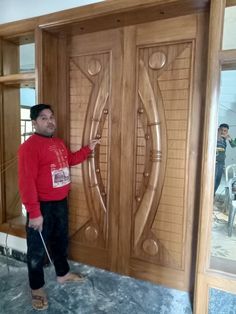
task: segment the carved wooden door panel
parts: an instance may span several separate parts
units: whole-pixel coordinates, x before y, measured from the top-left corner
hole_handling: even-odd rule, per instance
[[[193,232],[194,228],[194,200],[195,182],[197,171],[198,141],[200,113],[200,106],[198,84],[201,68],[194,69],[195,64],[199,64],[199,57],[202,52],[200,36],[197,29],[197,25],[202,17],[195,15],[140,25],[126,32],[128,42],[133,42],[133,47],[129,49],[130,53],[128,65],[134,63],[135,81],[135,94],[133,98],[134,129],[133,154],[133,172],[128,172],[132,179],[132,201],[126,207],[122,206],[120,208],[123,219],[119,229],[119,271],[135,277],[149,280],[185,290],[191,289],[191,282],[193,274],[194,245],[196,245],[196,238]],[[121,194],[125,195],[127,188],[121,186]],[[187,33],[183,25],[188,25]],[[129,245],[125,243],[129,237]],[[126,221],[130,226],[128,231]]]
[[[188,163],[187,154],[188,123],[191,74],[192,42],[185,42],[165,45],[148,46],[137,49],[137,64],[138,72],[136,102],[137,106],[136,115],[136,148],[134,182],[134,192],[132,218],[132,244],[130,260],[131,273],[143,273],[146,268],[150,268],[150,273],[158,271],[171,282],[174,270],[176,279],[178,271],[183,272],[184,258],[183,254],[185,247],[185,203],[187,172]],[[168,279],[168,268],[172,275]]]
[[[119,31],[109,31],[100,33],[72,37],[69,46],[70,116],[70,146],[74,151],[94,138],[101,138],[101,143],[86,163],[72,168],[71,172],[72,178],[72,187],[70,195],[70,238],[71,256],[86,263],[109,269],[113,268],[112,261],[117,250],[118,225],[114,222],[115,216],[119,209],[119,204],[117,200],[119,193],[119,163],[120,147],[119,143],[120,131],[120,110],[118,101],[120,92],[121,72],[120,62],[121,58],[120,35]]]
[[[71,125],[70,143],[73,150],[95,137],[101,138],[101,144],[87,162],[72,169],[72,190],[70,196],[70,209],[71,257],[83,262],[140,278],[182,289],[189,289],[191,266],[191,246],[193,225],[194,195],[193,191],[197,160],[190,155],[192,148],[197,149],[198,142],[196,126],[199,116],[195,116],[192,123],[193,67],[197,58],[195,54],[197,33],[197,21],[199,17],[195,15],[145,24],[96,33],[71,37],[69,47],[70,115]],[[196,113],[199,113],[199,103],[195,102]],[[190,25],[186,33],[183,25]],[[191,172],[192,181],[188,180]]]

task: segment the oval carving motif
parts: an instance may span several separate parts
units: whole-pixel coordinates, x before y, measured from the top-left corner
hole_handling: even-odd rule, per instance
[[[85,230],[85,236],[87,240],[92,242],[93,241],[97,239],[98,237],[98,230],[93,226],[88,226]]]
[[[161,68],[165,65],[166,61],[166,57],[164,53],[162,52],[156,52],[152,54],[149,59],[149,64],[150,68],[155,69],[156,69],[156,70]]]
[[[143,243],[143,248],[144,252],[148,254],[149,255],[153,256],[157,255],[158,251],[158,245],[156,241],[152,239],[146,239]]]
[[[96,75],[100,72],[101,68],[101,63],[96,59],[91,59],[88,64],[88,73],[92,76]]]

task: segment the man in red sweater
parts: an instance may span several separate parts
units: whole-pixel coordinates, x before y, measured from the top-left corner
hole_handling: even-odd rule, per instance
[[[53,111],[49,105],[43,104],[39,104],[32,107],[30,113],[32,123],[35,129],[35,133],[20,146],[18,153],[19,189],[22,201],[26,208],[27,212],[27,222],[26,226],[27,240],[27,261],[29,281],[32,294],[32,304],[35,309],[42,310],[48,308],[48,301],[43,286],[45,285],[43,267],[45,254],[45,249],[40,235],[40,231],[46,244],[50,241],[51,253],[57,277],[57,282],[62,283],[73,281],[81,281],[82,277],[69,271],[69,265],[67,259],[68,237],[68,215],[67,198],[70,187],[70,176],[69,167],[80,163],[84,161],[95,147],[99,140],[92,140],[88,146],[82,147],[79,151],[72,153],[67,148],[62,140],[53,136],[56,129],[56,123]]]

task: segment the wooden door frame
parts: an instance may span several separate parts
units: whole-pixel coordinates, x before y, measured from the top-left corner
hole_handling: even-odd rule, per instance
[[[216,270],[210,269],[210,249],[212,221],[213,199],[213,193],[215,166],[216,129],[218,121],[218,107],[220,88],[220,80],[221,66],[225,64],[229,64],[236,60],[236,50],[232,51],[221,51],[224,20],[225,5],[229,5],[227,0],[220,1],[216,0],[211,0],[210,16],[208,54],[207,83],[206,91],[205,114],[204,129],[202,171],[200,201],[200,216],[198,237],[197,267],[195,284],[194,307],[194,313],[199,314],[208,313],[209,293],[209,288],[214,288],[227,291],[232,293],[236,293],[236,280],[235,275],[224,273]]]
[[[188,208],[188,223],[186,223],[187,244],[185,244],[187,253],[183,260],[185,271],[173,270],[167,276],[160,276],[159,280],[163,284],[169,282],[171,277],[178,277],[178,284],[176,288],[187,290],[192,288],[195,270],[196,244],[192,245],[192,237],[194,233],[196,240],[197,226],[196,220],[198,205],[194,195],[198,195],[193,186],[188,181],[195,182],[196,164],[195,165],[196,157],[200,156],[199,149],[200,145],[198,139],[201,132],[199,130],[202,123],[200,118],[203,104],[203,97],[201,92],[205,87],[205,74],[198,70],[206,60],[206,55],[204,47],[206,40],[204,29],[208,28],[208,12],[203,12],[186,16],[192,25],[188,33],[176,32],[176,26],[182,27],[182,18],[175,18],[175,31],[167,42],[172,41],[177,42],[185,40],[191,41],[194,47],[194,56],[192,60],[194,69],[191,74],[191,81],[195,82],[191,89],[191,107],[189,115],[189,123],[188,136],[191,136],[191,142],[195,143],[192,148],[189,146],[188,151],[189,159],[187,169],[193,169],[192,176],[186,176],[186,182],[188,186],[188,197],[186,197],[186,208]],[[51,86],[47,84],[48,80],[48,73],[50,74],[55,66],[54,59],[45,58],[45,47],[52,42],[60,39],[60,33],[51,33],[49,26],[47,29],[38,28],[34,38],[38,39],[37,58],[39,65],[39,78],[38,82],[39,90],[39,97],[40,101],[49,101],[54,105],[57,112],[57,117],[59,129],[63,129],[60,122],[67,117],[68,108],[67,97],[65,96],[65,103],[58,103],[62,97],[63,88],[59,88],[59,84],[56,84],[58,92],[56,98],[52,97],[55,93],[52,94]],[[116,254],[112,254],[112,270],[127,274],[134,269],[133,263],[132,266],[126,265],[127,258],[130,258],[130,242],[122,240],[126,239],[131,231],[131,214],[124,209],[132,207],[132,186],[133,169],[125,164],[126,156],[121,159],[122,170],[120,184],[120,203],[123,209],[119,216],[116,217],[116,223],[112,222],[115,227],[118,220],[120,226],[128,226],[122,230],[122,234],[119,238],[118,249],[120,264],[117,270],[116,259]],[[130,71],[122,71],[125,73],[122,82],[121,109],[125,117],[121,123],[121,142],[126,147],[125,151],[132,156],[133,146],[134,143],[125,142],[127,131],[131,132],[134,127],[135,120],[130,123],[129,117],[133,111],[132,106],[127,106],[127,101],[133,104],[135,95],[129,91],[136,89],[129,84],[137,84],[129,78],[135,76],[135,68],[133,64]],[[128,52],[129,56],[123,56],[123,68],[125,69],[130,64],[129,60],[135,57],[136,47],[132,46],[132,38],[135,38],[137,32],[139,32],[139,46],[144,44],[141,30],[147,23],[123,27],[124,46],[124,50]],[[62,59],[58,58],[57,71],[64,66],[65,68],[66,34],[65,39],[61,38],[60,48],[63,47]],[[170,22],[169,18],[168,20],[157,21],[152,23],[160,22],[163,30]],[[143,272],[139,272],[140,279],[146,279],[151,280]],[[159,265],[158,267],[161,273],[168,270]],[[159,44],[166,40],[163,36],[159,40]],[[123,183],[130,179],[128,187]],[[173,25],[169,25],[169,30],[172,30]],[[43,65],[48,70],[42,71]],[[59,135],[66,140],[67,136]],[[149,43],[150,37],[145,43]],[[53,53],[57,54],[54,48]],[[153,268],[154,273],[157,268]],[[65,71],[62,77],[65,77]],[[64,135],[69,134],[66,131]],[[194,128],[197,132],[193,132]],[[192,18],[196,15],[195,19]]]

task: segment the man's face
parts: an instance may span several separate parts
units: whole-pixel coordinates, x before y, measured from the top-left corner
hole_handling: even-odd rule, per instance
[[[222,137],[226,137],[228,134],[228,128],[224,127],[220,127],[222,128],[219,128],[219,135]]]
[[[46,109],[42,110],[36,120],[33,120],[32,122],[36,132],[43,135],[48,136],[52,136],[54,133],[56,129],[56,123],[54,115],[49,109]]]

